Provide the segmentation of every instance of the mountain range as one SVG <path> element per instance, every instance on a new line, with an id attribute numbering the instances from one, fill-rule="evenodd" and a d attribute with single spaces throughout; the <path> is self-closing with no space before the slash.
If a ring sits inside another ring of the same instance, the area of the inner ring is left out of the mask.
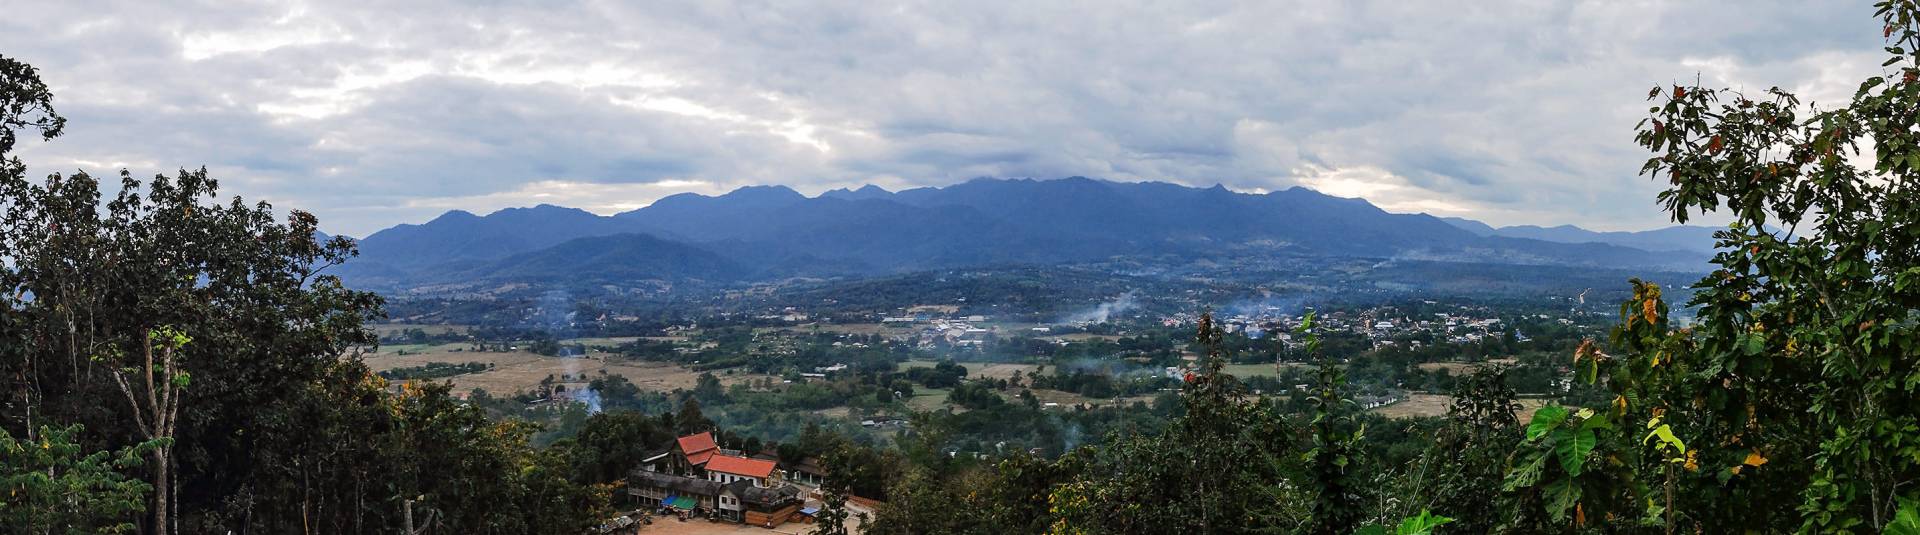
<path id="1" fill-rule="evenodd" d="M 715 196 L 686 193 L 663 198 L 646 207 L 609 216 L 553 205 L 506 209 L 482 216 L 456 209 L 424 224 L 394 226 L 358 241 L 362 255 L 341 268 L 342 275 L 358 285 L 380 289 L 483 282 L 751 281 L 800 276 L 866 275 L 986 265 L 1088 262 L 1125 258 L 1175 262 L 1198 257 L 1345 257 L 1545 265 L 1675 268 L 1698 268 L 1711 250 L 1711 228 L 1680 227 L 1637 233 L 1592 232 L 1574 227 L 1492 227 L 1472 220 L 1387 212 L 1363 200 L 1336 197 L 1299 187 L 1262 194 L 1153 182 L 1127 183 L 1072 177 L 1058 180 L 978 179 L 954 185 L 891 192 L 875 186 L 833 190 L 811 198 L 784 186 L 752 186 Z"/>
<path id="2" fill-rule="evenodd" d="M 1603 243 L 1654 251 L 1700 252 L 1713 250 L 1715 242 L 1714 233 L 1717 229 L 1713 227 L 1682 225 L 1644 231 L 1593 231 L 1570 225 L 1547 227 L 1528 225 L 1494 227 L 1478 221 L 1456 217 L 1443 217 L 1442 220 L 1480 236 L 1498 236 L 1566 243 Z"/>

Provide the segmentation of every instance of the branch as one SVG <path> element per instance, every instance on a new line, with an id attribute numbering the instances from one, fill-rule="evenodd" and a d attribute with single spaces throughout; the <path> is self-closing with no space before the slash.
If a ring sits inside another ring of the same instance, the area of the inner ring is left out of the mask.
<path id="1" fill-rule="evenodd" d="M 128 400 L 133 411 L 136 424 L 149 440 L 155 436 L 155 430 L 147 425 L 141 411 L 136 397 L 125 378 L 125 374 L 120 369 L 112 369 L 112 374 L 115 380 Z"/>

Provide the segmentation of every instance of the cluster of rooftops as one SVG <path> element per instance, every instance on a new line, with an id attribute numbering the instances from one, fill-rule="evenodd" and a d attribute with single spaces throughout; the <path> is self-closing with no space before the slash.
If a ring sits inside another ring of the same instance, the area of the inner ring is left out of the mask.
<path id="1" fill-rule="evenodd" d="M 792 521 L 803 521 L 813 512 L 804 508 L 804 490 L 786 481 L 787 475 L 773 459 L 749 457 L 719 448 L 710 431 L 677 438 L 673 449 L 649 456 L 629 475 L 628 494 L 646 505 L 714 515 L 728 520 L 769 527 Z M 798 476 L 804 480 L 819 475 L 802 473 Z"/>

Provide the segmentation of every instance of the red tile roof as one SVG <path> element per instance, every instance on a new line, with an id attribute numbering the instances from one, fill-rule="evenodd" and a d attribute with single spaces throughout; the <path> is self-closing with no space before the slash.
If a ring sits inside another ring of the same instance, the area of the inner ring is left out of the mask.
<path id="1" fill-rule="evenodd" d="M 688 459 L 690 463 L 696 465 L 704 463 L 716 452 L 717 446 L 710 431 L 678 438 L 677 443 L 679 449 Z"/>
<path id="2" fill-rule="evenodd" d="M 712 455 L 705 466 L 708 471 L 725 473 L 756 478 L 765 478 L 770 476 L 775 467 L 775 463 L 771 461 L 753 459 L 723 455 Z"/>
<path id="3" fill-rule="evenodd" d="M 701 465 L 707 463 L 717 452 L 717 450 L 708 450 L 687 455 L 687 457 L 689 464 L 696 465 Z"/>

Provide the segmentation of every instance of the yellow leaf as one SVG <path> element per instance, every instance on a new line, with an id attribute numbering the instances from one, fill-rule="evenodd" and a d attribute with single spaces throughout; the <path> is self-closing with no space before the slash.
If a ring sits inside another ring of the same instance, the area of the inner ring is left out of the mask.
<path id="1" fill-rule="evenodd" d="M 1750 466 L 1758 467 L 1767 463 L 1768 459 L 1761 454 L 1758 450 L 1751 451 L 1744 461 L 1743 464 Z"/>

